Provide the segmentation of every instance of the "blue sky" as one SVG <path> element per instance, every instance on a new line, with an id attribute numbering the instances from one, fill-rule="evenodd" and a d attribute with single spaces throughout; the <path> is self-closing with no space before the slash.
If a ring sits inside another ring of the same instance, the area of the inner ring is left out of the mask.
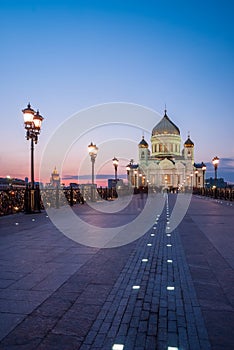
<path id="1" fill-rule="evenodd" d="M 234 120 L 233 116 L 234 104 L 233 94 L 234 88 L 234 31 L 233 16 L 234 4 L 230 1 L 136 1 L 52 0 L 31 0 L 23 1 L 0 0 L 0 33 L 1 53 L 0 57 L 1 95 L 1 135 L 0 148 L 1 176 L 9 175 L 23 177 L 28 174 L 29 162 L 29 144 L 24 138 L 24 134 L 21 110 L 30 101 L 35 109 L 39 108 L 45 119 L 36 152 L 36 169 L 38 169 L 42 151 L 55 128 L 67 118 L 81 109 L 97 104 L 122 101 L 139 104 L 153 109 L 162 114 L 166 103 L 169 116 L 180 129 L 182 140 L 186 139 L 189 130 L 196 147 L 195 152 L 196 162 L 204 161 L 208 164 L 214 156 L 218 155 L 221 159 L 218 175 L 234 182 L 234 145 L 233 140 Z M 140 133 L 135 134 L 136 142 L 140 141 Z M 212 177 L 212 165 L 208 174 Z"/>

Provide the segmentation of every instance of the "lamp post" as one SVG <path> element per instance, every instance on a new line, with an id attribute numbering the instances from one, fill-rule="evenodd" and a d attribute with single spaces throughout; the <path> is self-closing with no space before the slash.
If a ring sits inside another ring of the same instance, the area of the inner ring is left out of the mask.
<path id="1" fill-rule="evenodd" d="M 96 145 L 91 142 L 89 146 L 88 144 L 88 149 L 92 164 L 92 179 L 91 196 L 91 197 L 92 202 L 94 198 L 93 194 L 94 180 L 94 168 L 95 160 L 97 156 L 98 148 Z"/>
<path id="2" fill-rule="evenodd" d="M 167 179 L 167 175 L 164 176 L 165 187 L 165 191 L 167 188 L 167 183 L 168 183 Z"/>
<path id="3" fill-rule="evenodd" d="M 129 175 L 131 167 L 129 163 L 126 167 L 127 175 L 129 178 Z"/>
<path id="4" fill-rule="evenodd" d="M 119 160 L 115 157 L 111 160 L 113 161 L 113 165 L 115 170 L 115 181 L 117 185 L 117 171 Z"/>
<path id="5" fill-rule="evenodd" d="M 36 113 L 32 108 L 29 102 L 26 108 L 22 110 L 24 119 L 24 124 L 26 131 L 26 138 L 27 140 L 31 140 L 31 188 L 32 192 L 28 193 L 28 196 L 26 206 L 26 212 L 30 212 L 34 211 L 35 205 L 35 204 L 39 204 L 34 202 L 34 189 L 35 185 L 34 176 L 34 144 L 37 144 L 38 140 L 38 137 L 40 133 L 41 127 L 42 122 L 44 118 L 39 114 L 39 110 L 38 109 Z"/>
<path id="6" fill-rule="evenodd" d="M 190 176 L 190 186 L 192 190 L 193 187 L 193 174 L 191 171 Z"/>
<path id="7" fill-rule="evenodd" d="M 205 184 L 205 176 L 206 166 L 203 162 L 201 163 L 203 175 L 203 183 L 202 186 L 204 190 Z"/>
<path id="8" fill-rule="evenodd" d="M 127 176 L 128 180 L 128 184 L 129 186 L 133 185 L 133 183 L 132 172 L 131 172 L 133 164 L 133 159 L 131 159 L 129 163 L 129 164 L 126 165 Z"/>
<path id="9" fill-rule="evenodd" d="M 219 158 L 217 156 L 212 159 L 213 166 L 214 164 L 215 176 L 215 198 L 217 198 L 217 170 L 219 162 Z"/>
<path id="10" fill-rule="evenodd" d="M 137 185 L 137 170 L 134 170 L 134 186 L 136 189 Z"/>
<path id="11" fill-rule="evenodd" d="M 131 186 L 130 172 L 131 168 L 131 163 L 130 163 L 126 165 L 127 177 L 128 184 L 128 188 L 132 187 Z"/>
<path id="12" fill-rule="evenodd" d="M 142 182 L 142 177 L 143 177 L 142 173 L 139 173 L 139 187 L 143 185 Z"/>
<path id="13" fill-rule="evenodd" d="M 198 175 L 198 171 L 196 167 L 195 174 L 195 182 L 196 190 L 198 185 L 197 181 L 198 179 L 197 180 Z"/>

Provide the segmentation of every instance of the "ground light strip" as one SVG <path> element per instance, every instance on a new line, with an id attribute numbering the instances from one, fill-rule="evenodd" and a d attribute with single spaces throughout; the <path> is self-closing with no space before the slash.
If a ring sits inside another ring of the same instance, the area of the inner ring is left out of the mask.
<path id="1" fill-rule="evenodd" d="M 122 344 L 115 344 L 112 346 L 112 350 L 123 350 L 124 349 L 124 345 Z"/>
<path id="2" fill-rule="evenodd" d="M 170 291 L 175 290 L 175 287 L 173 286 L 167 286 L 167 290 Z"/>
<path id="3" fill-rule="evenodd" d="M 124 345 L 122 344 L 114 344 L 112 348 L 112 350 L 122 350 L 124 349 Z M 170 285 L 169 285 L 166 287 L 168 291 L 171 291 L 175 290 L 175 287 Z M 140 288 L 140 286 L 138 285 L 133 285 L 132 288 L 134 290 L 139 290 Z M 180 350 L 176 347 L 172 347 L 170 346 L 166 349 L 169 350 Z M 146 258 L 142 258 L 141 261 L 144 262 L 148 262 L 148 259 Z M 174 261 L 171 259 L 167 259 L 167 263 L 171 263 Z M 151 247 L 152 245 L 151 243 L 147 243 L 147 246 Z M 171 247 L 173 245 L 171 244 L 167 244 L 167 247 Z M 151 233 L 151 237 L 153 237 L 156 235 L 153 233 Z M 170 222 L 167 218 L 167 224 L 168 226 Z M 172 236 L 170 235 L 172 234 L 167 234 L 168 237 Z M 153 229 L 155 230 L 156 228 L 154 225 Z M 156 222 L 157 224 L 158 219 L 157 217 Z M 167 227 L 167 229 L 170 229 L 170 227 Z M 168 206 L 167 209 L 168 211 Z"/>
<path id="4" fill-rule="evenodd" d="M 179 350 L 179 348 L 177 347 L 172 346 L 168 346 L 167 349 L 168 350 Z M 168 285 L 167 288 L 168 291 L 172 291 L 175 290 L 175 287 L 170 285 Z M 169 218 L 169 212 L 168 197 L 167 198 L 167 216 L 168 219 Z M 171 259 L 167 259 L 167 263 L 173 263 L 173 260 Z M 168 224 L 169 226 L 170 221 L 167 219 L 167 226 Z M 171 244 L 167 244 L 167 247 L 171 247 L 172 246 Z M 171 237 L 171 234 L 167 234 L 167 237 Z M 166 228 L 167 230 L 171 228 L 168 226 Z"/>

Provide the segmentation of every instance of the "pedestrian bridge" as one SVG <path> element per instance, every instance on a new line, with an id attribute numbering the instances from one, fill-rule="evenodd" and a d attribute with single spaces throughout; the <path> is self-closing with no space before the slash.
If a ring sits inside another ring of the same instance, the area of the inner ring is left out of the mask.
<path id="1" fill-rule="evenodd" d="M 130 350 L 138 349 L 231 349 L 233 344 L 232 336 L 234 320 L 233 304 L 234 300 L 234 259 L 233 255 L 234 241 L 234 206 L 232 202 L 203 196 L 193 195 L 188 209 L 178 227 L 169 233 L 170 220 L 177 194 L 170 194 L 165 197 L 164 206 L 160 213 L 156 213 L 149 230 L 133 242 L 113 248 L 101 248 L 82 245 L 68 238 L 53 225 L 46 211 L 36 214 L 26 215 L 22 213 L 0 217 L 0 349 L 20 348 L 35 349 L 118 349 Z M 104 213 L 85 204 L 72 206 L 73 213 L 91 225 L 108 228 L 134 220 L 143 209 L 147 200 L 147 195 L 133 195 L 127 210 L 111 213 Z"/>

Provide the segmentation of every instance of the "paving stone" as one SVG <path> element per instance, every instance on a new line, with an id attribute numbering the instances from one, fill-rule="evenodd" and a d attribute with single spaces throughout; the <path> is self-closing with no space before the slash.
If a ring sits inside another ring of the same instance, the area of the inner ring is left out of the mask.
<path id="1" fill-rule="evenodd" d="M 130 336 L 134 336 L 132 335 L 136 336 L 137 332 L 137 327 L 134 327 L 131 323 L 130 329 L 129 327 L 128 334 Z"/>
<path id="2" fill-rule="evenodd" d="M 111 324 L 108 322 L 103 322 L 99 330 L 99 333 L 103 333 L 106 334 L 110 328 Z"/>
<path id="3" fill-rule="evenodd" d="M 118 331 L 118 335 L 122 336 L 126 336 L 128 332 L 129 326 L 128 324 L 121 324 Z"/>
<path id="4" fill-rule="evenodd" d="M 30 315 L 26 318 L 10 333 L 2 340 L 1 345 L 6 346 L 12 346 L 16 344 L 19 346 L 24 345 L 29 345 L 34 343 L 35 339 L 42 341 L 45 335 L 52 330 L 55 325 L 55 320 L 49 317 L 35 316 Z"/>
<path id="5" fill-rule="evenodd" d="M 147 321 L 141 321 L 139 322 L 138 331 L 141 332 L 145 332 L 146 334 L 148 323 Z"/>
<path id="6" fill-rule="evenodd" d="M 148 325 L 147 335 L 152 336 L 156 336 L 156 332 L 157 334 L 156 330 L 156 326 L 150 323 Z"/>
<path id="7" fill-rule="evenodd" d="M 97 332 L 93 331 L 90 331 L 88 335 L 88 337 L 87 335 L 83 344 L 89 345 L 89 348 L 90 346 L 94 341 L 95 337 L 97 336 Z"/>
<path id="8" fill-rule="evenodd" d="M 24 320 L 25 316 L 26 315 L 19 314 L 13 313 L 15 314 L 8 313 L 4 313 L 4 320 L 2 316 L 0 319 L 0 340 L 4 338 L 6 336 L 19 324 Z"/>
<path id="9" fill-rule="evenodd" d="M 79 337 L 53 334 L 49 334 L 46 338 L 47 339 L 43 340 L 37 348 L 39 350 L 48 350 L 46 349 L 53 350 L 58 350 L 58 348 L 62 349 L 71 350 L 76 350 L 81 348 L 82 343 L 79 338 Z"/>
<path id="10" fill-rule="evenodd" d="M 178 347 L 178 336 L 176 328 L 173 332 L 173 329 L 172 331 L 168 331 L 167 337 L 168 339 L 168 345 L 169 343 L 171 347 L 172 346 Z"/>
<path id="11" fill-rule="evenodd" d="M 139 347 L 140 348 L 145 348 L 146 338 L 146 333 L 138 332 L 136 336 L 135 344 L 135 348 Z"/>
<path id="12" fill-rule="evenodd" d="M 105 334 L 97 334 L 97 336 L 96 336 L 93 344 L 92 347 L 98 347 L 102 349 L 103 347 L 104 341 L 105 343 L 105 338 L 106 338 Z"/>

